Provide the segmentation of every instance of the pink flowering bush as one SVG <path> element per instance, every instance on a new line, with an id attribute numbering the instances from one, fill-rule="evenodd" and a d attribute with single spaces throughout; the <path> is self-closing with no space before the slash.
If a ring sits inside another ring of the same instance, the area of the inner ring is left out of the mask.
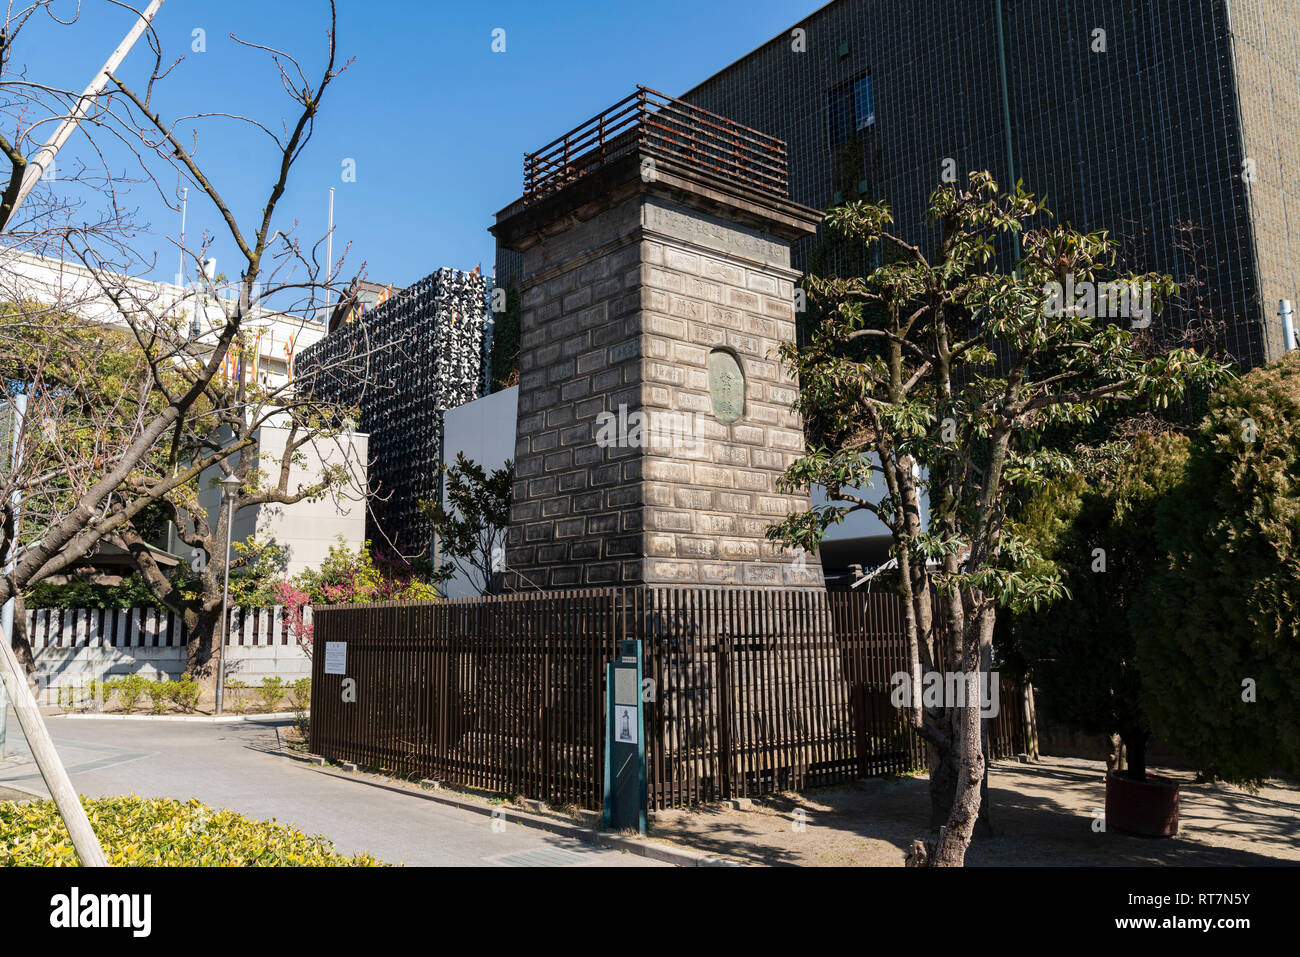
<path id="1" fill-rule="evenodd" d="M 311 655 L 313 628 L 306 609 L 311 605 L 348 604 L 436 599 L 438 595 L 436 587 L 425 579 L 419 566 L 397 555 L 374 555 L 368 542 L 359 552 L 340 544 L 332 547 L 319 569 L 307 569 L 291 580 L 282 580 L 273 586 L 274 599 L 283 606 L 287 625 L 301 647 Z"/>
<path id="2" fill-rule="evenodd" d="M 274 600 L 283 607 L 284 621 L 290 632 L 309 657 L 312 650 L 312 640 L 313 626 L 307 619 L 306 609 L 311 603 L 311 597 L 307 591 L 286 580 L 275 583 L 272 587 Z"/>

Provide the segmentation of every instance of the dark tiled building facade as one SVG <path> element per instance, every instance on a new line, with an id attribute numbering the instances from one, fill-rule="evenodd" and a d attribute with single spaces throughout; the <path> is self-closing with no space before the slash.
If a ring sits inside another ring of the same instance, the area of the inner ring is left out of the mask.
<path id="1" fill-rule="evenodd" d="M 359 413 L 358 429 L 369 436 L 368 479 L 374 497 L 367 503 L 366 537 L 377 550 L 411 556 L 424 555 L 430 546 L 430 525 L 419 503 L 440 496 L 444 413 L 480 396 L 483 336 L 492 287 L 480 273 L 442 268 L 334 328 L 329 335 L 300 354 L 297 361 L 299 387 Z"/>
<path id="2" fill-rule="evenodd" d="M 920 220 L 927 198 L 948 169 L 962 180 L 970 169 L 989 169 L 1003 186 L 1020 179 L 1064 222 L 1084 230 L 1107 229 L 1121 244 L 1129 269 L 1167 273 L 1186 286 L 1187 307 L 1166 316 L 1175 323 L 1212 315 L 1226 324 L 1219 344 L 1248 368 L 1282 351 L 1278 301 L 1300 295 L 1300 0 L 836 0 L 688 92 L 681 98 L 788 142 L 792 200 L 820 209 L 858 196 L 891 204 L 899 232 L 926 245 L 931 238 Z M 803 240 L 794 250 L 794 267 L 807 269 L 815 240 Z M 497 264 L 505 282 L 517 266 L 504 250 Z"/>

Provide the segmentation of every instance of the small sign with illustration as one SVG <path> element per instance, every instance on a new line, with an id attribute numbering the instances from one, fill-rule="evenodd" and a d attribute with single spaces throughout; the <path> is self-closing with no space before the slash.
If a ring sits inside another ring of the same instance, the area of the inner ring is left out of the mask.
<path id="1" fill-rule="evenodd" d="M 637 710 L 635 706 L 627 706 L 615 705 L 615 741 L 624 744 L 638 744 L 638 727 Z"/>

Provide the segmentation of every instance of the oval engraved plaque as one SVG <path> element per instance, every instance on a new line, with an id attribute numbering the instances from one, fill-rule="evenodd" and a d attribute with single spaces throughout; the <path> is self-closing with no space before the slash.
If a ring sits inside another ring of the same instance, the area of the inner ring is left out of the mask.
<path id="1" fill-rule="evenodd" d="M 745 381 L 743 372 L 735 356 L 725 350 L 715 349 L 708 358 L 709 389 L 713 413 L 718 420 L 725 423 L 730 423 L 740 419 L 744 412 L 745 394 Z"/>

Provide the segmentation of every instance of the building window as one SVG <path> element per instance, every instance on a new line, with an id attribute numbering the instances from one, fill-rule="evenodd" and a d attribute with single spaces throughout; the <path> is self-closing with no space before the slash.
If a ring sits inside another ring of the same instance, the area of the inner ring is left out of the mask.
<path id="1" fill-rule="evenodd" d="M 854 84 L 854 96 L 856 129 L 860 130 L 874 124 L 875 117 L 874 106 L 874 98 L 871 75 L 867 74 L 857 80 Z"/>
<path id="2" fill-rule="evenodd" d="M 830 150 L 834 151 L 850 139 L 854 133 L 873 125 L 875 120 L 874 95 L 871 74 L 865 74 L 853 80 L 830 89 L 828 96 L 828 133 Z"/>

